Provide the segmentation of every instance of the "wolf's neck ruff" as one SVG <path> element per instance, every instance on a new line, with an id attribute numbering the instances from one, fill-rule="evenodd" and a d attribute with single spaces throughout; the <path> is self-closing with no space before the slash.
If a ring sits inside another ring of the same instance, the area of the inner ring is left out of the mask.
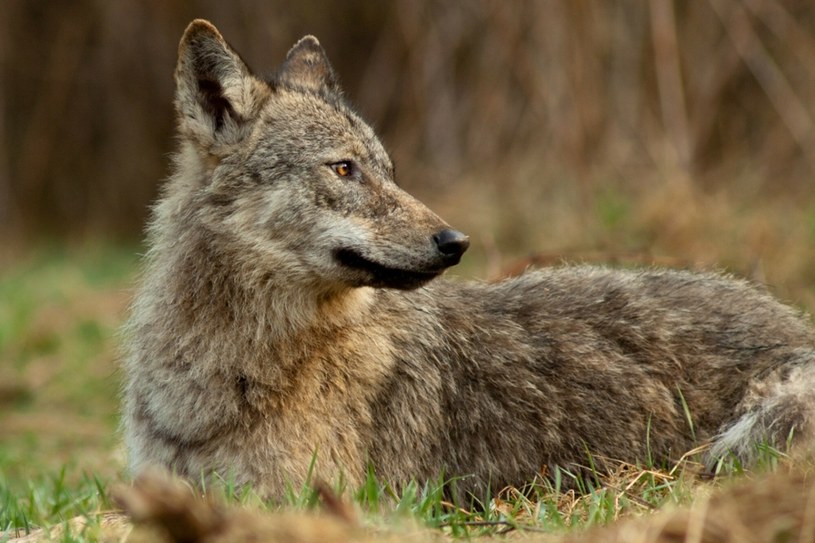
<path id="1" fill-rule="evenodd" d="M 718 275 L 656 270 L 622 271 L 585 267 L 548 268 L 493 285 L 433 279 L 461 259 L 469 240 L 393 183 L 393 163 L 369 126 L 344 102 L 337 78 L 316 38 L 307 37 L 295 44 L 273 80 L 258 79 L 209 22 L 194 21 L 179 44 L 176 102 L 181 148 L 151 222 L 146 270 L 127 327 L 123 426 L 132 470 L 160 463 L 196 480 L 210 472 L 251 484 L 262 494 L 281 497 L 288 485 L 303 485 L 316 450 L 316 473 L 327 479 L 342 473 L 352 485 L 363 482 L 369 465 L 392 484 L 444 475 L 458 478 L 458 491 L 478 494 L 507 485 L 524 486 L 545 467 L 613 466 L 615 460 L 669 462 L 701 442 L 711 441 L 715 455 L 734 453 L 746 464 L 754 458 L 757 442 L 784 446 L 789 435 L 811 444 L 815 417 L 815 335 L 808 320 L 747 283 Z"/>
<path id="2" fill-rule="evenodd" d="M 202 231 L 183 233 L 188 251 L 178 252 L 175 243 L 160 243 L 150 256 L 149 267 L 159 272 L 172 269 L 172 277 L 166 277 L 152 295 L 163 299 L 166 313 L 162 318 L 175 320 L 173 327 L 183 327 L 184 335 L 210 338 L 226 334 L 239 341 L 239 336 L 268 344 L 295 342 L 305 334 L 321 334 L 338 327 L 353 326 L 364 320 L 373 301 L 373 290 L 368 287 L 353 288 L 349 287 L 308 289 L 299 284 L 291 284 L 284 267 L 280 273 L 270 268 L 262 272 L 252 269 L 241 255 L 231 251 L 225 252 L 212 246 L 212 234 Z"/>

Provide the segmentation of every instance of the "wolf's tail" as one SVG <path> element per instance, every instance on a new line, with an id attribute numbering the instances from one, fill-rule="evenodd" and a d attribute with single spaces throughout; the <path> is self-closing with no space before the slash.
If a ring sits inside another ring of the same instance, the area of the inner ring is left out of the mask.
<path id="1" fill-rule="evenodd" d="M 745 466 L 754 464 L 762 445 L 768 445 L 785 452 L 790 444 L 815 449 L 815 351 L 808 349 L 796 349 L 782 367 L 775 370 L 768 376 L 753 383 L 737 409 L 737 418 L 723 425 L 712 441 L 708 454 L 708 466 L 713 467 L 721 458 L 733 455 Z"/>

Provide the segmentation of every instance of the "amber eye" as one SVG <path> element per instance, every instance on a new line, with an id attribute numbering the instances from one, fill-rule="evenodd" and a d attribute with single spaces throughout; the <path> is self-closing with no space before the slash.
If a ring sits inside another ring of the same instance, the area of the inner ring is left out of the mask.
<path id="1" fill-rule="evenodd" d="M 341 177 L 348 177 L 352 176 L 354 171 L 353 164 L 349 161 L 343 161 L 335 163 L 329 165 L 337 175 Z"/>

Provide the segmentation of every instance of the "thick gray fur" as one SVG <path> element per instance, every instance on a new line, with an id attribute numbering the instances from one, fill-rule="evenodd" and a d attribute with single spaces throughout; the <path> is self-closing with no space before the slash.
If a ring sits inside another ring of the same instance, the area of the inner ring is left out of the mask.
<path id="1" fill-rule="evenodd" d="M 439 476 L 462 476 L 458 488 L 477 492 L 526 483 L 545 470 L 594 463 L 600 470 L 616 461 L 671 461 L 701 443 L 712 443 L 712 457 L 733 453 L 750 463 L 757 443 L 767 441 L 783 447 L 791 434 L 803 444 L 811 441 L 815 385 L 815 336 L 808 320 L 761 289 L 731 277 L 664 270 L 623 271 L 593 267 L 561 267 L 535 271 L 495 284 L 432 279 L 459 258 L 442 259 L 433 236 L 450 227 L 394 184 L 392 162 L 371 128 L 351 110 L 340 94 L 338 80 L 316 38 L 298 41 L 274 79 L 258 79 L 210 23 L 198 20 L 189 25 L 179 47 L 176 102 L 180 140 L 173 173 L 152 213 L 146 267 L 126 330 L 124 426 L 130 466 L 135 473 L 150 464 L 163 464 L 195 479 L 210 471 L 248 483 L 267 496 L 281 496 L 287 484 L 301 485 L 316 452 L 316 475 L 330 479 L 342 471 L 352 485 L 363 481 L 369 463 L 379 476 L 396 483 Z"/>

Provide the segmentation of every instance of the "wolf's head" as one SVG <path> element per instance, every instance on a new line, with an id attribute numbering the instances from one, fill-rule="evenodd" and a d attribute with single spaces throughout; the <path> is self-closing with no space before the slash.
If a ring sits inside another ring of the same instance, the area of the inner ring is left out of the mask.
<path id="1" fill-rule="evenodd" d="M 369 286 L 408 289 L 418 287 L 458 262 L 468 246 L 468 237 L 452 229 L 434 213 L 395 185 L 393 163 L 370 127 L 344 102 L 337 78 L 318 40 L 308 35 L 295 44 L 277 73 L 267 80 L 255 76 L 212 24 L 198 19 L 189 25 L 180 43 L 176 79 L 176 100 L 181 146 L 176 173 L 157 212 L 202 226 L 215 246 L 240 251 L 240 260 L 247 261 L 260 273 L 327 288 Z"/>

